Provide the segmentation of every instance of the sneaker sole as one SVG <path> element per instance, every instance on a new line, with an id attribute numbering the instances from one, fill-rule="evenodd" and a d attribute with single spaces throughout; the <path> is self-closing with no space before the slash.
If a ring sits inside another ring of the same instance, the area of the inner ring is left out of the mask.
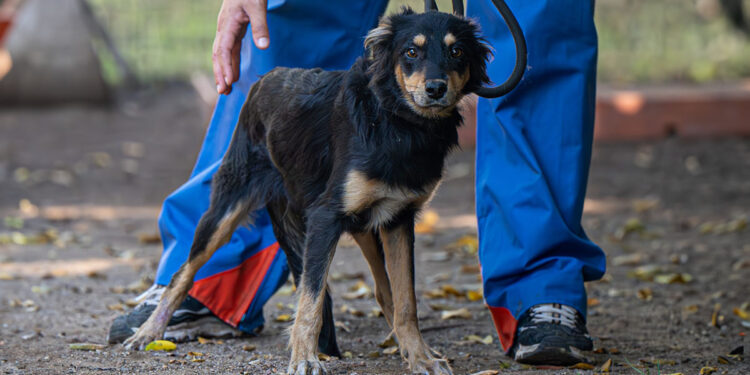
<path id="1" fill-rule="evenodd" d="M 520 345 L 517 349 L 514 357 L 515 361 L 525 364 L 534 365 L 569 366 L 582 362 L 586 362 L 586 358 L 580 350 L 574 347 L 563 348 L 558 346 L 545 346 L 541 343 L 536 345 L 526 346 Z"/>

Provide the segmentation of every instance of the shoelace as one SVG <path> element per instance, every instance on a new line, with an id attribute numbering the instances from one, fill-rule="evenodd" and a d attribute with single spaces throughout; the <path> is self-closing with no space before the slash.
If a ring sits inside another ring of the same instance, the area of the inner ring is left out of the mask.
<path id="1" fill-rule="evenodd" d="M 549 323 L 560 324 L 572 328 L 576 328 L 577 312 L 575 309 L 569 306 L 558 304 L 544 304 L 540 305 L 532 306 L 530 313 L 531 321 L 534 323 Z"/>
<path id="2" fill-rule="evenodd" d="M 161 297 L 165 290 L 165 287 L 155 284 L 134 299 L 136 301 L 141 305 L 156 305 L 160 302 Z"/>

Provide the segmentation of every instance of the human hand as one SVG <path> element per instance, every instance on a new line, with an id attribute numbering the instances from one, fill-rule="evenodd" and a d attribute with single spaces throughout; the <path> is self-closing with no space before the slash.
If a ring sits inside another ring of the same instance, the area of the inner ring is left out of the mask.
<path id="1" fill-rule="evenodd" d="M 240 56 L 241 42 L 246 30 L 248 23 L 250 23 L 252 35 L 255 45 L 260 49 L 266 49 L 269 45 L 269 35 L 266 18 L 267 0 L 224 0 L 219 13 L 217 24 L 217 30 L 213 45 L 212 59 L 214 76 L 217 90 L 219 94 L 230 94 L 232 84 L 239 79 L 240 69 Z"/>

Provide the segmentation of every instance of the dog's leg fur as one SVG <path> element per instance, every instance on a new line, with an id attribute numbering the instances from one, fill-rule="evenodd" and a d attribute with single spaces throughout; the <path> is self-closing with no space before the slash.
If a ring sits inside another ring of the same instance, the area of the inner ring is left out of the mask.
<path id="1" fill-rule="evenodd" d="M 202 216 L 198 224 L 188 260 L 176 273 L 167 287 L 157 307 L 146 322 L 124 344 L 127 348 L 142 349 L 151 341 L 162 338 L 167 325 L 173 313 L 183 301 L 192 285 L 195 274 L 211 257 L 216 250 L 227 242 L 238 225 L 249 218 L 247 214 L 264 206 L 272 196 L 283 189 L 281 177 L 272 165 L 265 148 L 252 145 L 247 135 L 246 123 L 239 122 L 228 151 L 219 169 L 213 179 L 211 201 L 208 211 Z"/>
<path id="2" fill-rule="evenodd" d="M 414 281 L 414 216 L 412 212 L 399 220 L 396 226 L 385 228 L 380 230 L 390 282 L 392 289 L 398 292 L 393 295 L 394 305 L 393 327 L 398 340 L 402 356 L 407 360 L 412 373 L 441 374 L 452 374 L 450 367 L 445 359 L 435 357 L 432 351 L 424 341 L 419 330 Z"/>
<path id="3" fill-rule="evenodd" d="M 288 264 L 292 273 L 295 285 L 300 286 L 303 263 L 302 255 L 304 250 L 305 232 L 304 220 L 302 216 L 288 210 L 286 198 L 269 203 L 267 207 L 275 235 L 286 255 Z M 318 340 L 318 351 L 331 356 L 342 357 L 337 344 L 332 309 L 333 304 L 330 294 L 327 289 L 324 296 L 323 317 L 323 323 Z"/>
<path id="4" fill-rule="evenodd" d="M 353 237 L 361 249 L 365 258 L 367 261 L 375 282 L 375 298 L 380 306 L 389 327 L 393 330 L 393 300 L 391 287 L 386 269 L 382 243 L 381 243 L 378 235 L 374 232 L 352 233 Z"/>
<path id="5" fill-rule="evenodd" d="M 298 289 L 299 299 L 295 321 L 291 329 L 289 343 L 292 353 L 287 373 L 297 375 L 304 375 L 308 374 L 319 375 L 326 373 L 325 367 L 318 361 L 316 345 L 323 322 L 323 311 L 327 289 L 326 281 L 329 267 L 334 254 L 336 245 L 342 232 L 341 221 L 331 208 L 322 205 L 314 208 L 309 211 L 307 222 L 307 231 L 303 271 L 301 277 L 301 282 Z"/>

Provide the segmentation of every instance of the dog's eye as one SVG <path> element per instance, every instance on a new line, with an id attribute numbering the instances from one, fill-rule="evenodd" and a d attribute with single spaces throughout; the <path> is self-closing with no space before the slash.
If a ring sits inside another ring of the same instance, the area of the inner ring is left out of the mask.
<path id="1" fill-rule="evenodd" d="M 416 49 L 412 48 L 410 48 L 405 51 L 405 56 L 409 58 L 415 58 L 417 57 L 417 53 Z"/>
<path id="2" fill-rule="evenodd" d="M 451 57 L 456 58 L 458 58 L 462 56 L 463 55 L 463 51 L 461 48 L 453 47 L 450 51 Z"/>

